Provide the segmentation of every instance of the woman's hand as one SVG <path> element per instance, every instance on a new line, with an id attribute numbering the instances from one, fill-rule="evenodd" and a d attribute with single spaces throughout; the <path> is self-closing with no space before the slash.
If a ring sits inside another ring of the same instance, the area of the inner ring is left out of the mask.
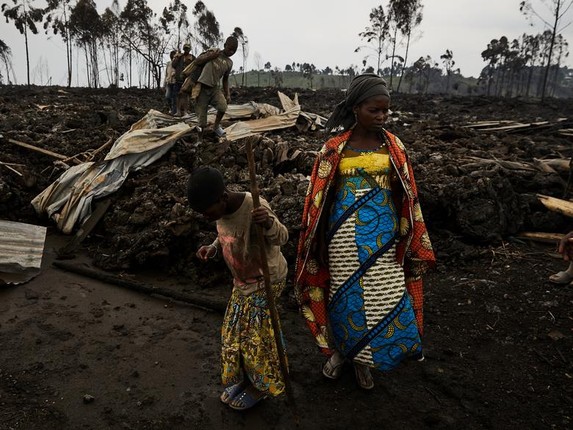
<path id="1" fill-rule="evenodd" d="M 207 261 L 207 260 L 215 257 L 217 253 L 217 248 L 213 245 L 208 245 L 204 246 L 201 246 L 197 252 L 196 255 L 199 259 L 203 261 Z"/>

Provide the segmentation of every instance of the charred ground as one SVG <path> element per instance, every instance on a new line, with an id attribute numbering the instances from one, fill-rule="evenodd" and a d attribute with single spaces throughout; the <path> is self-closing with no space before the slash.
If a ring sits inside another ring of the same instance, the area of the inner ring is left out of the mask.
<path id="1" fill-rule="evenodd" d="M 419 187 L 422 207 L 438 257 L 438 267 L 426 281 L 426 362 L 407 364 L 389 375 L 377 375 L 374 393 L 363 393 L 356 387 L 350 372 L 334 384 L 319 375 L 322 358 L 315 349 L 288 294 L 283 298 L 283 315 L 301 427 L 338 428 L 361 427 L 406 428 L 569 428 L 573 415 L 573 287 L 554 287 L 546 277 L 565 266 L 554 254 L 555 246 L 525 241 L 517 236 L 522 231 L 564 232 L 573 227 L 571 220 L 547 210 L 535 196 L 540 193 L 562 198 L 567 188 L 568 172 L 533 168 L 542 160 L 572 157 L 572 140 L 558 132 L 573 116 L 571 101 L 540 102 L 514 99 L 428 97 L 395 95 L 390 130 L 402 138 L 409 149 Z M 55 258 L 54 249 L 68 241 L 50 228 L 44 272 L 28 284 L 0 290 L 0 429 L 120 428 L 149 429 L 186 428 L 287 428 L 293 424 L 284 399 L 275 399 L 244 415 L 225 410 L 218 401 L 218 356 L 220 315 L 157 297 L 149 297 L 55 269 L 48 264 Z M 236 187 L 248 189 L 247 161 L 240 143 L 211 142 L 196 149 L 192 134 L 179 142 L 162 160 L 130 176 L 121 189 L 112 196 L 109 210 L 77 254 L 76 261 L 129 278 L 224 302 L 229 293 L 228 278 L 222 261 L 202 265 L 192 257 L 197 246 L 213 237 L 214 228 L 185 208 L 185 184 L 189 170 L 201 164 L 216 164 Z M 7 142 L 7 137 L 67 156 L 83 157 L 126 131 L 150 109 L 166 110 L 161 93 L 149 90 L 106 90 L 0 87 L 0 132 L 3 136 L 0 171 L 0 218 L 51 226 L 51 222 L 34 214 L 29 201 L 61 174 L 67 166 L 51 157 Z M 320 132 L 292 129 L 268 133 L 255 150 L 261 190 L 289 229 L 291 240 L 284 252 L 292 266 L 302 204 L 313 159 L 325 137 Z M 338 91 L 299 91 L 297 96 L 304 111 L 328 116 L 342 95 Z M 548 121 L 553 125 L 514 132 L 480 132 L 465 125 L 486 120 Z M 237 89 L 233 95 L 233 103 L 254 101 L 278 105 L 276 89 Z M 296 91 L 283 90 L 291 98 Z"/>

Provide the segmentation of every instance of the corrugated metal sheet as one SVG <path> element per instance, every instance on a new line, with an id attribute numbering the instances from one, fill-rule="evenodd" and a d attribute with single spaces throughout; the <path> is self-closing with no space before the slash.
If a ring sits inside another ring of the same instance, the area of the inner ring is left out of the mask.
<path id="1" fill-rule="evenodd" d="M 0 283 L 17 284 L 29 281 L 40 272 L 41 264 L 44 251 L 46 232 L 46 227 L 4 220 L 0 220 Z"/>

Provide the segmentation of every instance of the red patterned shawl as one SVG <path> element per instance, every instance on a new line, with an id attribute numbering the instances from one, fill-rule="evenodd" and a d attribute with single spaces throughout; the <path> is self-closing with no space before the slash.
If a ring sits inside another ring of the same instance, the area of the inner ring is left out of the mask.
<path id="1" fill-rule="evenodd" d="M 295 290 L 305 320 L 322 352 L 329 355 L 333 352 L 328 345 L 327 324 L 327 308 L 330 277 L 328 267 L 320 265 L 315 250 L 316 240 L 324 240 L 316 235 L 318 224 L 325 207 L 326 196 L 330 187 L 334 185 L 342 152 L 352 132 L 349 130 L 328 140 L 324 145 L 318 155 L 314 165 L 303 211 L 302 226 L 298 247 L 295 274 Z M 435 265 L 435 259 L 420 207 L 412 168 L 402 142 L 394 135 L 385 130 L 391 161 L 403 187 L 402 201 L 399 207 L 400 233 L 397 244 L 397 259 L 404 268 L 406 277 L 406 287 L 412 298 L 420 334 L 423 330 L 423 288 L 421 275 Z"/>

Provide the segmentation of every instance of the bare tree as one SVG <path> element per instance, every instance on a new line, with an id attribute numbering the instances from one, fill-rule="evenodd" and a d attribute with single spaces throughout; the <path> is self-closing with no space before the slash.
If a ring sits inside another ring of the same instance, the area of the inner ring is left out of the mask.
<path id="1" fill-rule="evenodd" d="M 32 32 L 33 34 L 37 34 L 38 30 L 35 24 L 43 20 L 44 10 L 41 8 L 33 6 L 35 0 L 12 0 L 12 7 L 7 3 L 2 4 L 1 9 L 7 23 L 12 20 L 20 34 L 24 35 L 26 56 L 27 80 L 27 84 L 30 85 L 30 68 L 29 53 L 28 32 Z"/>
<path id="2" fill-rule="evenodd" d="M 406 49 L 402 63 L 404 66 L 408 60 L 409 49 L 413 31 L 415 27 L 419 26 L 422 20 L 422 7 L 421 0 L 390 0 L 390 15 L 400 33 L 406 38 Z M 400 90 L 401 81 L 403 76 L 404 68 L 402 67 L 398 84 L 396 91 Z M 393 73 L 391 73 L 391 80 L 390 85 L 392 88 L 392 77 Z M 394 39 L 394 46 L 395 48 L 396 33 Z"/>
<path id="3" fill-rule="evenodd" d="M 358 34 L 360 38 L 366 41 L 367 45 L 357 47 L 354 52 L 359 52 L 365 49 L 372 51 L 376 54 L 377 62 L 376 73 L 380 73 L 382 58 L 382 53 L 387 50 L 387 40 L 389 35 L 388 30 L 388 23 L 386 15 L 382 6 L 372 9 L 369 16 L 370 22 L 370 26 L 366 27 L 364 31 Z M 365 60 L 370 56 L 366 55 Z"/>
<path id="4" fill-rule="evenodd" d="M 247 36 L 244 34 L 243 30 L 239 27 L 235 27 L 234 32 L 233 30 L 232 36 L 236 37 L 241 47 L 242 57 L 243 62 L 242 66 L 243 72 L 246 70 L 246 64 L 249 53 L 249 44 Z M 242 77 L 242 86 L 246 85 L 245 84 L 245 74 L 243 73 Z"/>
<path id="5" fill-rule="evenodd" d="M 87 82 L 89 87 L 97 88 L 99 85 L 99 69 L 98 46 L 102 31 L 101 19 L 97 11 L 94 0 L 78 0 L 70 15 L 70 34 L 76 41 L 77 45 L 84 49 L 87 71 Z"/>
<path id="6" fill-rule="evenodd" d="M 179 0 L 175 0 L 169 3 L 169 6 L 163 9 L 162 15 L 159 19 L 162 27 L 166 34 L 176 33 L 175 43 L 175 47 L 180 47 L 182 39 L 182 30 L 189 27 L 189 22 L 187 14 L 187 6 Z"/>
<path id="7" fill-rule="evenodd" d="M 265 63 L 264 68 L 266 72 L 270 72 L 272 68 L 272 66 L 270 62 L 266 62 L 268 63 Z M 271 73 L 269 73 L 268 76 L 268 85 L 270 88 L 271 82 Z"/>
<path id="8" fill-rule="evenodd" d="M 11 57 L 12 55 L 11 50 L 8 46 L 4 41 L 0 40 L 0 59 L 4 64 L 6 72 L 6 82 L 10 84 L 10 70 L 14 78 L 15 78 L 11 62 Z M 3 83 L 3 76 L 0 71 L 0 83 Z"/>
<path id="9" fill-rule="evenodd" d="M 46 18 L 43 25 L 46 35 L 50 27 L 54 35 L 59 34 L 66 46 L 67 74 L 67 87 L 71 86 L 73 71 L 73 42 L 70 28 L 71 4 L 72 0 L 48 0 L 48 5 L 46 9 Z"/>
<path id="10" fill-rule="evenodd" d="M 192 12 L 196 19 L 195 28 L 196 34 L 195 38 L 197 43 L 200 45 L 201 51 L 205 51 L 220 44 L 222 40 L 219 24 L 213 13 L 207 9 L 205 5 L 202 1 L 197 1 Z"/>
<path id="11" fill-rule="evenodd" d="M 119 87 L 120 73 L 120 59 L 121 37 L 121 31 L 120 12 L 118 0 L 113 0 L 111 7 L 106 9 L 101 17 L 103 29 L 102 33 L 103 41 L 109 55 L 109 65 L 106 69 L 108 76 L 109 82 L 116 87 Z M 107 62 L 106 51 L 104 51 L 103 59 Z"/>
<path id="12" fill-rule="evenodd" d="M 546 19 L 540 14 L 534 6 L 534 0 L 525 0 L 520 2 L 520 11 L 531 20 L 533 16 L 538 18 L 545 26 L 551 30 L 551 39 L 547 56 L 548 60 L 545 69 L 542 87 L 541 100 L 543 101 L 546 95 L 547 83 L 557 36 L 570 22 L 566 24 L 563 23 L 565 16 L 570 10 L 573 4 L 573 0 L 541 0 L 548 8 L 551 13 L 551 17 Z"/>
<path id="13" fill-rule="evenodd" d="M 304 63 L 301 67 L 303 73 L 303 77 L 304 77 L 308 80 L 309 86 L 310 89 L 314 89 L 313 88 L 314 77 L 316 73 L 316 67 L 314 64 Z"/>
<path id="14" fill-rule="evenodd" d="M 120 15 L 123 25 L 122 41 L 129 53 L 130 59 L 130 76 L 131 74 L 131 57 L 133 52 L 137 53 L 141 59 L 144 66 L 144 85 L 150 88 L 153 80 L 155 86 L 161 87 L 161 72 L 163 65 L 163 58 L 167 45 L 166 39 L 162 38 L 163 31 L 158 23 L 154 23 L 155 14 L 148 5 L 146 0 L 128 0 L 126 6 Z"/>
<path id="15" fill-rule="evenodd" d="M 455 65 L 455 61 L 453 59 L 453 51 L 446 49 L 446 52 L 440 56 L 440 60 L 441 58 L 446 72 L 447 79 L 446 77 L 446 93 L 449 93 L 450 87 L 450 80 L 454 65 Z"/>
<path id="16" fill-rule="evenodd" d="M 257 74 L 257 86 L 260 87 L 260 74 L 262 67 L 262 60 L 261 56 L 259 52 L 255 52 L 254 55 L 254 61 Z"/>

